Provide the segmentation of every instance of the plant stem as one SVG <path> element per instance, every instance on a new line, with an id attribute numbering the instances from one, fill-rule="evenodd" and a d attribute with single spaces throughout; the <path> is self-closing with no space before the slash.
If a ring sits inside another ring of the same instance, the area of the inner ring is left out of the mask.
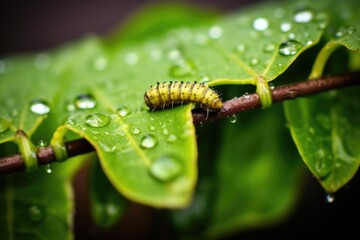
<path id="1" fill-rule="evenodd" d="M 271 93 L 273 103 L 281 102 L 282 101 L 296 98 L 314 94 L 330 90 L 348 86 L 360 84 L 360 72 L 351 73 L 319 79 L 315 79 L 311 81 L 304 81 L 277 87 L 272 90 Z M 261 103 L 259 95 L 256 93 L 255 93 L 229 100 L 223 103 L 223 107 L 221 111 L 211 114 L 207 117 L 205 112 L 193 113 L 193 120 L 195 124 L 214 121 L 220 119 L 231 116 L 240 112 L 261 107 Z"/>
<path id="2" fill-rule="evenodd" d="M 329 90 L 336 89 L 352 85 L 356 85 L 360 84 L 360 72 L 355 72 L 342 75 L 328 77 L 321 79 L 315 79 L 311 81 L 305 81 L 277 87 L 271 90 L 272 102 L 275 103 L 295 98 L 314 94 Z M 208 117 L 206 112 L 193 112 L 193 120 L 194 124 L 198 124 L 206 122 L 210 122 L 230 116 L 231 116 L 240 112 L 261 107 L 261 102 L 258 93 L 252 94 L 229 100 L 224 103 L 221 111 L 211 114 Z M 16 155 L 7 156 L 0 158 L 0 175 L 2 175 L 25 170 L 25 165 L 23 157 L 19 154 L 14 154 Z M 75 156 L 95 151 L 94 147 L 84 139 L 78 139 L 64 143 L 68 158 Z M 36 154 L 38 165 L 43 165 L 48 164 L 57 160 L 54 151 L 51 147 L 39 147 Z"/>

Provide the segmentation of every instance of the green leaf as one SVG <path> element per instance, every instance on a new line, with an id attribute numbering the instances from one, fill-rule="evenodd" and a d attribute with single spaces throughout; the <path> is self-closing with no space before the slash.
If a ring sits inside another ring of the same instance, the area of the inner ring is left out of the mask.
<path id="1" fill-rule="evenodd" d="M 360 161 L 360 153 L 358 145 L 360 137 L 360 129 L 359 124 L 360 118 L 360 114 L 354 114 L 360 112 L 360 105 L 359 88 L 355 88 L 350 90 L 340 90 L 322 94 L 318 96 L 285 103 L 286 116 L 290 127 L 291 133 L 296 144 L 303 159 L 311 171 L 328 193 L 329 192 L 335 192 L 352 178 L 358 169 Z"/>
<path id="2" fill-rule="evenodd" d="M 98 114 L 91 114 L 84 117 L 72 118 L 67 127 L 90 141 L 95 147 L 103 168 L 113 185 L 123 194 L 131 199 L 160 207 L 172 207 L 185 205 L 189 202 L 196 176 L 195 167 L 195 160 L 196 156 L 195 147 L 194 131 L 189 106 L 185 108 L 179 108 L 169 111 L 142 114 L 143 118 L 138 117 L 139 113 L 130 114 L 126 117 L 116 114 L 109 116 Z M 98 127 L 97 122 L 103 117 L 107 122 L 105 126 Z M 174 125 L 174 122 L 187 122 L 186 126 Z M 184 115 L 184 110 L 189 113 Z"/>
<path id="3" fill-rule="evenodd" d="M 66 163 L 61 164 L 55 164 L 52 166 L 42 167 L 35 173 L 22 173 L 5 176 L 0 177 L 0 203 L 2 207 L 0 209 L 0 239 L 73 239 L 73 234 L 71 230 L 73 226 L 72 214 L 74 209 L 74 202 L 71 184 L 71 177 L 69 173 L 74 171 L 78 166 L 82 159 L 74 159 Z"/>
<path id="4" fill-rule="evenodd" d="M 123 214 L 126 208 L 127 202 L 114 188 L 104 174 L 101 168 L 99 161 L 95 160 L 92 166 L 90 186 L 90 203 L 92 216 L 95 223 L 98 226 L 105 229 L 109 228 L 116 224 Z"/>
<path id="5" fill-rule="evenodd" d="M 221 138 L 224 144 L 223 144 L 218 155 L 216 170 L 217 182 L 216 186 L 217 192 L 212 207 L 210 222 L 205 232 L 206 236 L 216 237 L 242 229 L 256 228 L 273 224 L 290 212 L 295 203 L 296 198 L 299 192 L 300 174 L 302 170 L 299 158 L 289 136 L 286 131 L 279 107 L 275 105 L 271 110 L 248 113 L 239 117 L 235 123 L 225 123 Z"/>

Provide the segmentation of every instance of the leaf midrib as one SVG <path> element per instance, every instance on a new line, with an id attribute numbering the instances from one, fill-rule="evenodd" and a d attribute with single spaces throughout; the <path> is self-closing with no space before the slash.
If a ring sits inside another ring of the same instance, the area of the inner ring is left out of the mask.
<path id="1" fill-rule="evenodd" d="M 125 125 L 125 124 L 129 125 L 124 121 L 124 118 L 118 114 L 117 113 L 116 109 L 112 104 L 112 103 L 103 93 L 103 92 L 98 89 L 91 89 L 94 94 L 96 98 L 101 104 L 102 105 L 109 109 L 114 113 L 116 114 L 116 118 L 117 122 L 121 125 Z M 124 129 L 125 135 L 128 140 L 128 141 L 135 151 L 140 157 L 143 161 L 146 166 L 150 166 L 151 162 L 151 160 L 146 156 L 144 151 L 140 148 L 132 134 L 130 134 L 129 129 Z"/>

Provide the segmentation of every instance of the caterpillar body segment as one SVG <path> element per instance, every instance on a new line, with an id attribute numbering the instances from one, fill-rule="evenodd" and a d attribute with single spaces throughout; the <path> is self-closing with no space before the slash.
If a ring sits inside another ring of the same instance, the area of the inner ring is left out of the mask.
<path id="1" fill-rule="evenodd" d="M 207 111 L 218 111 L 222 109 L 223 104 L 221 99 L 218 93 L 214 90 L 204 83 L 188 82 L 173 82 L 169 81 L 171 82 L 158 83 L 154 86 L 151 86 L 149 90 L 145 92 L 144 97 L 144 101 L 147 106 L 152 110 L 159 109 L 164 109 L 176 105 L 190 103 L 190 102 L 198 104 Z"/>

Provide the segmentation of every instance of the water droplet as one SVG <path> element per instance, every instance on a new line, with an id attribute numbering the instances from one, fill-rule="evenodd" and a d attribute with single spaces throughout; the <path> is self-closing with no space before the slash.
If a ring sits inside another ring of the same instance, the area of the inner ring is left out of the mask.
<path id="1" fill-rule="evenodd" d="M 314 43 L 313 42 L 312 40 L 307 40 L 306 43 L 306 45 L 310 45 Z"/>
<path id="2" fill-rule="evenodd" d="M 331 203 L 333 203 L 335 200 L 334 194 L 331 193 L 327 193 L 325 196 L 325 198 L 326 202 Z"/>
<path id="3" fill-rule="evenodd" d="M 107 214 L 109 217 L 116 216 L 119 212 L 121 210 L 119 206 L 113 203 L 107 203 L 105 206 L 105 210 Z"/>
<path id="4" fill-rule="evenodd" d="M 294 55 L 304 46 L 301 43 L 295 40 L 288 40 L 288 41 L 281 43 L 279 47 L 279 52 L 281 55 L 288 56 Z"/>
<path id="5" fill-rule="evenodd" d="M 114 145 L 109 145 L 105 143 L 100 141 L 101 142 L 98 142 L 102 150 L 107 153 L 112 153 L 116 151 L 116 146 Z"/>
<path id="6" fill-rule="evenodd" d="M 86 109 L 91 109 L 95 108 L 96 104 L 97 104 L 95 98 L 90 94 L 81 94 L 76 97 L 74 104 L 77 109 L 85 110 Z"/>
<path id="7" fill-rule="evenodd" d="M 170 134 L 166 139 L 167 142 L 172 143 L 176 141 L 177 139 L 176 135 L 172 134 Z"/>
<path id="8" fill-rule="evenodd" d="M 130 112 L 130 111 L 127 107 L 123 106 L 125 107 L 120 107 L 118 110 L 118 114 L 123 117 L 127 116 Z"/>
<path id="9" fill-rule="evenodd" d="M 132 130 L 132 134 L 136 135 L 140 133 L 140 130 L 137 128 L 133 128 Z"/>
<path id="10" fill-rule="evenodd" d="M 150 52 L 150 58 L 155 61 L 158 61 L 162 59 L 163 54 L 161 50 L 157 49 L 152 49 Z"/>
<path id="11" fill-rule="evenodd" d="M 77 123 L 75 119 L 71 118 L 69 118 L 66 123 L 72 126 L 77 126 Z"/>
<path id="12" fill-rule="evenodd" d="M 325 151 L 322 149 L 318 149 L 316 153 L 317 157 L 319 158 L 323 158 L 325 155 Z"/>
<path id="13" fill-rule="evenodd" d="M 41 147 L 46 147 L 47 146 L 47 142 L 44 140 L 42 139 L 38 141 L 38 145 L 36 146 Z"/>
<path id="14" fill-rule="evenodd" d="M 269 53 L 273 52 L 275 49 L 275 45 L 271 43 L 266 43 L 263 48 L 263 51 Z"/>
<path id="15" fill-rule="evenodd" d="M 50 58 L 47 54 L 43 53 L 39 53 L 41 54 L 37 54 L 34 59 L 34 64 L 37 69 L 42 70 L 47 69 L 50 65 Z"/>
<path id="16" fill-rule="evenodd" d="M 50 164 L 49 162 L 46 166 L 46 171 L 48 174 L 52 173 L 52 169 Z"/>
<path id="17" fill-rule="evenodd" d="M 194 38 L 195 45 L 196 44 L 202 46 L 203 46 L 207 44 L 209 40 L 207 36 L 204 34 L 196 34 Z"/>
<path id="18" fill-rule="evenodd" d="M 237 120 L 237 116 L 234 114 L 229 117 L 230 123 L 236 123 Z"/>
<path id="19" fill-rule="evenodd" d="M 329 115 L 320 113 L 315 116 L 316 121 L 320 124 L 321 128 L 322 127 L 326 130 L 330 130 L 332 126 L 331 125 L 332 121 Z"/>
<path id="20" fill-rule="evenodd" d="M 0 117 L 0 133 L 3 133 L 7 131 L 10 127 L 10 122 Z"/>
<path id="21" fill-rule="evenodd" d="M 247 92 L 246 92 L 241 96 L 245 98 L 245 99 L 249 99 L 250 97 L 249 93 Z"/>
<path id="22" fill-rule="evenodd" d="M 163 156 L 159 158 L 158 158 L 151 164 L 150 169 L 149 169 L 152 176 L 161 181 L 168 181 L 172 180 L 177 176 L 178 176 L 181 171 L 181 167 L 179 163 L 172 157 L 168 156 Z"/>
<path id="23" fill-rule="evenodd" d="M 45 115 L 49 113 L 50 113 L 51 109 L 50 106 L 47 101 L 46 101 L 42 99 L 35 99 L 31 101 L 29 107 L 30 105 L 30 111 L 35 114 L 40 115 Z"/>
<path id="24" fill-rule="evenodd" d="M 198 83 L 199 82 L 203 83 L 201 82 L 207 83 L 207 82 L 211 81 L 211 80 L 210 76 L 209 76 L 205 74 L 201 74 L 198 79 Z"/>
<path id="25" fill-rule="evenodd" d="M 157 141 L 154 135 L 150 134 L 146 134 L 141 140 L 141 147 L 149 149 L 154 147 L 157 143 Z"/>
<path id="26" fill-rule="evenodd" d="M 253 21 L 253 28 L 258 31 L 262 31 L 266 30 L 269 26 L 269 21 L 267 19 L 263 18 L 258 18 Z"/>
<path id="27" fill-rule="evenodd" d="M 275 89 L 275 84 L 272 82 L 269 83 L 269 87 L 271 90 Z"/>
<path id="28" fill-rule="evenodd" d="M 170 76 L 174 78 L 183 78 L 192 76 L 196 74 L 197 72 L 194 63 L 188 60 L 183 60 L 181 61 L 180 61 L 175 65 L 172 66 L 169 71 Z"/>
<path id="29" fill-rule="evenodd" d="M 95 59 L 93 65 L 94 69 L 98 71 L 102 71 L 106 69 L 108 62 L 106 58 L 102 56 L 103 57 L 99 57 Z"/>
<path id="30" fill-rule="evenodd" d="M 288 36 L 289 39 L 294 40 L 296 36 L 294 33 L 289 33 Z"/>
<path id="31" fill-rule="evenodd" d="M 168 58 L 171 60 L 177 60 L 181 58 L 181 53 L 179 49 L 173 49 L 171 50 L 170 50 L 168 54 Z"/>
<path id="32" fill-rule="evenodd" d="M 308 9 L 303 9 L 299 11 L 294 15 L 294 21 L 298 23 L 306 23 L 311 21 L 313 17 L 313 12 Z"/>
<path id="33" fill-rule="evenodd" d="M 150 131 L 155 131 L 156 130 L 155 126 L 151 125 L 149 128 Z"/>
<path id="34" fill-rule="evenodd" d="M 240 44 L 236 46 L 235 51 L 240 52 L 241 52 L 241 53 L 245 51 L 245 45 L 244 44 Z"/>
<path id="35" fill-rule="evenodd" d="M 209 29 L 208 34 L 210 38 L 215 40 L 221 38 L 221 37 L 223 33 L 222 28 L 219 26 L 213 26 Z"/>
<path id="36" fill-rule="evenodd" d="M 165 129 L 162 129 L 162 134 L 164 135 L 168 135 L 169 133 L 168 129 L 167 128 L 163 128 Z"/>
<path id="37" fill-rule="evenodd" d="M 86 125 L 89 125 L 87 126 L 98 128 L 106 126 L 110 122 L 110 118 L 107 116 L 100 113 L 92 113 L 88 115 L 85 120 Z"/>
<path id="38" fill-rule="evenodd" d="M 34 206 L 30 206 L 28 210 L 28 215 L 31 220 L 31 221 L 38 222 L 44 219 L 45 215 L 45 209 L 39 206 L 33 205 Z"/>
<path id="39" fill-rule="evenodd" d="M 341 27 L 341 29 L 340 27 L 336 33 L 335 32 L 335 37 L 338 38 L 339 38 L 349 35 L 353 34 L 355 32 L 355 28 L 353 27 Z"/>
<path id="40" fill-rule="evenodd" d="M 250 63 L 250 65 L 254 66 L 258 64 L 258 62 L 259 62 L 257 58 L 251 58 Z"/>
<path id="41" fill-rule="evenodd" d="M 291 24 L 292 23 L 285 22 L 280 25 L 281 32 L 286 32 L 290 31 L 292 27 Z"/>
<path id="42" fill-rule="evenodd" d="M 130 66 L 136 65 L 138 63 L 139 59 L 138 54 L 137 54 L 133 52 L 126 54 L 125 59 L 125 63 Z"/>

